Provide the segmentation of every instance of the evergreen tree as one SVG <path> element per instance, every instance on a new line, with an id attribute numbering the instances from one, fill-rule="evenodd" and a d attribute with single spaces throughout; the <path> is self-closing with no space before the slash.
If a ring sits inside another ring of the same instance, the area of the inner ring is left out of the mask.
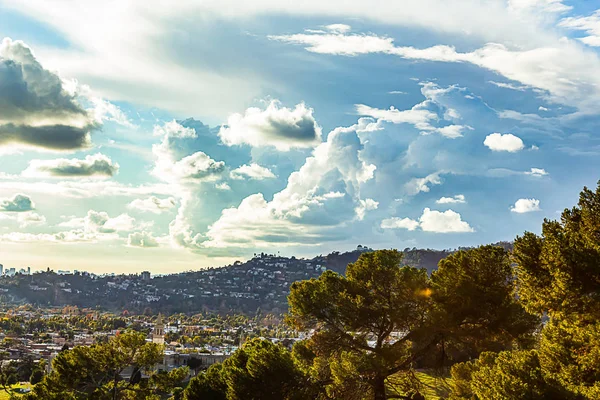
<path id="1" fill-rule="evenodd" d="M 465 352 L 485 350 L 490 343 L 499 348 L 512 346 L 514 340 L 525 335 L 533 329 L 535 321 L 520 308 L 514 296 L 509 262 L 504 249 L 487 246 L 460 252 L 441 262 L 439 270 L 429 279 L 426 270 L 400 266 L 402 254 L 394 250 L 384 250 L 363 254 L 356 263 L 349 264 L 345 276 L 327 271 L 319 278 L 292 284 L 289 300 L 289 324 L 298 329 L 315 331 L 299 354 L 304 357 L 314 377 L 327 387 L 328 395 L 334 398 L 355 399 L 386 399 L 390 375 L 410 375 L 412 368 L 435 353 L 446 358 L 445 349 L 454 349 L 455 355 Z"/>

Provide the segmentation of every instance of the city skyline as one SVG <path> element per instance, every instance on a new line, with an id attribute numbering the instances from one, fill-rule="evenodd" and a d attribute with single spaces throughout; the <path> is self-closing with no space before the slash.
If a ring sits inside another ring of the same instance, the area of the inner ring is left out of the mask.
<path id="1" fill-rule="evenodd" d="M 590 2 L 559 0 L 413 1 L 400 8 L 386 2 L 253 2 L 109 2 L 90 1 L 86 3 L 0 0 L 0 264 L 16 268 L 82 270 L 98 273 L 170 273 L 228 264 L 260 252 L 307 257 L 353 249 L 359 244 L 378 249 L 411 247 L 445 249 L 511 240 L 525 231 L 538 232 L 544 218 L 557 219 L 564 208 L 573 205 L 582 186 L 594 187 L 600 176 L 600 112 L 597 106 L 600 95 L 600 12 Z"/>

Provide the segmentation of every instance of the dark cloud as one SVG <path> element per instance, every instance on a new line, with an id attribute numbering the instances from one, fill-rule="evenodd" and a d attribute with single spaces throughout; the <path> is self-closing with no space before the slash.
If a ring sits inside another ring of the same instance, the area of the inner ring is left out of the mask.
<path id="1" fill-rule="evenodd" d="M 89 132 L 98 126 L 76 100 L 75 95 L 66 91 L 60 77 L 54 73 L 47 70 L 37 61 L 30 48 L 22 42 L 5 38 L 0 45 L 0 122 L 0 146 L 4 145 L 19 144 L 53 150 L 72 150 L 88 147 L 90 142 Z"/>
<path id="2" fill-rule="evenodd" d="M 34 126 L 6 124 L 0 126 L 0 145 L 20 144 L 35 147 L 58 151 L 63 150 L 77 150 L 86 148 L 91 146 L 90 131 L 95 125 L 89 125 L 83 128 L 79 128 L 74 126 L 64 125 Z"/>
<path id="3" fill-rule="evenodd" d="M 88 155 L 83 159 L 67 159 L 45 160 L 34 160 L 30 161 L 29 167 L 24 171 L 24 175 L 40 176 L 73 177 L 90 177 L 94 176 L 107 177 L 115 175 L 118 171 L 119 165 L 111 160 L 108 156 L 99 153 L 94 155 Z"/>
<path id="4" fill-rule="evenodd" d="M 0 199 L 0 211 L 9 212 L 23 212 L 30 211 L 34 209 L 34 204 L 29 196 L 22 194 L 15 194 L 12 198 L 6 199 Z"/>

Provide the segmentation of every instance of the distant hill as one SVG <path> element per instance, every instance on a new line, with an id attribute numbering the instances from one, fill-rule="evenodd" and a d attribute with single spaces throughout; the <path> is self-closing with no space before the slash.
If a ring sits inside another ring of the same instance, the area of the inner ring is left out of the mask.
<path id="1" fill-rule="evenodd" d="M 249 260 L 222 267 L 153 277 L 152 279 L 146 274 L 99 276 L 87 273 L 59 274 L 49 271 L 28 275 L 0 276 L 0 303 L 30 303 L 41 306 L 57 306 L 68 305 L 83 308 L 101 309 L 119 312 L 125 310 L 138 313 L 194 313 L 202 311 L 212 311 L 220 313 L 239 313 L 254 314 L 258 310 L 277 313 L 286 311 L 289 288 L 293 282 L 317 277 L 327 269 L 343 274 L 348 264 L 356 261 L 361 254 L 373 250 L 359 245 L 356 250 L 342 253 L 336 252 L 310 259 L 299 259 L 261 253 Z M 456 250 L 408 249 L 404 251 L 404 264 L 426 269 L 430 272 L 436 269 L 438 262 Z M 512 250 L 512 243 L 503 242 L 496 244 Z"/>

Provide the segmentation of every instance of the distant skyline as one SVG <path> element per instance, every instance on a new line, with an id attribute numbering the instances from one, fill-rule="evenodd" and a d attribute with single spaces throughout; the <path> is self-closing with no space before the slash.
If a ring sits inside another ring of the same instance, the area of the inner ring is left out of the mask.
<path id="1" fill-rule="evenodd" d="M 539 232 L 543 218 L 557 218 L 563 209 L 574 205 L 583 186 L 595 186 L 600 176 L 600 7 L 588 1 L 544 0 L 421 0 L 397 4 L 384 1 L 189 1 L 0 1 L 0 263 L 6 267 L 124 273 L 144 271 L 167 273 L 227 264 L 263 252 L 302 257 L 353 249 L 359 244 L 375 248 L 456 248 L 513 239 L 527 230 Z"/>

